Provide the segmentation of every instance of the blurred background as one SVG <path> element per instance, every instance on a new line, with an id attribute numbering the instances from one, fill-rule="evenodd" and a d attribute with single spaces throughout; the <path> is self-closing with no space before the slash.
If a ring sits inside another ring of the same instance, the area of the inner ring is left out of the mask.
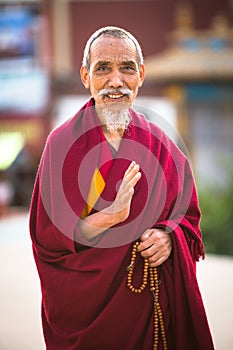
<path id="1" fill-rule="evenodd" d="M 11 278 L 2 290 L 5 299 L 9 294 L 7 287 L 19 290 L 24 296 L 27 289 L 29 302 L 34 291 L 39 301 L 39 287 L 34 267 L 29 267 L 33 262 L 29 250 L 27 219 L 33 185 L 40 157 L 48 134 L 53 128 L 74 115 L 90 96 L 82 85 L 79 75 L 83 51 L 87 39 L 99 26 L 112 25 L 123 27 L 136 36 L 141 44 L 145 60 L 146 80 L 137 97 L 135 107 L 145 112 L 147 117 L 162 127 L 175 130 L 182 138 L 174 136 L 174 141 L 183 149 L 182 139 L 190 159 L 196 180 L 203 217 L 201 225 L 208 258 L 214 277 L 219 270 L 218 283 L 212 280 L 212 286 L 206 284 L 206 276 L 202 274 L 204 288 L 207 292 L 206 302 L 216 307 L 213 291 L 220 282 L 219 278 L 224 277 L 222 284 L 232 279 L 233 233 L 233 14 L 233 0 L 127 0 L 104 1 L 92 0 L 50 0 L 6 1 L 0 0 L 0 231 L 2 261 L 5 265 L 4 273 L 5 281 Z M 14 251 L 15 266 L 20 249 L 28 249 L 19 256 L 28 277 L 23 284 L 16 270 L 8 268 Z M 6 336 L 12 331 L 5 318 L 0 349 L 14 349 L 14 344 Z M 233 349 L 233 339 L 228 337 L 224 347 L 221 336 L 225 334 L 222 330 L 215 337 L 220 344 L 219 350 Z M 232 313 L 224 309 L 222 321 L 232 323 Z M 41 345 L 25 345 L 15 349 L 44 349 Z M 13 308 L 4 303 L 5 317 Z M 217 330 L 217 321 L 211 319 L 212 327 Z M 228 262 L 222 269 L 218 269 L 221 263 Z M 233 291 L 232 283 L 225 293 Z M 38 308 L 36 322 L 40 323 Z M 211 308 L 211 318 L 215 313 Z M 217 256 L 220 260 L 212 260 Z"/>

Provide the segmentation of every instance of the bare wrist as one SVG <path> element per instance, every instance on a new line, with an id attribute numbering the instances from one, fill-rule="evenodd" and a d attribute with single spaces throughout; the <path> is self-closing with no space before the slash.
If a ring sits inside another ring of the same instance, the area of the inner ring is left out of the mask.
<path id="1" fill-rule="evenodd" d="M 113 226 L 121 222 L 122 221 L 121 218 L 120 212 L 115 210 L 114 205 L 110 205 L 110 206 L 103 210 L 103 214 L 104 212 L 106 215 L 106 219 L 108 223 L 109 227 Z"/>

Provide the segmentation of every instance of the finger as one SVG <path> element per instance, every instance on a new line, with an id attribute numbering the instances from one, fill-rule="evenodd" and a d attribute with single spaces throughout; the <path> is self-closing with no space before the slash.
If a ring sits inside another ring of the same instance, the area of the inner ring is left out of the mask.
<path id="1" fill-rule="evenodd" d="M 149 231 L 148 233 L 145 233 L 144 237 L 143 235 L 143 239 L 138 246 L 138 251 L 140 252 L 149 248 L 155 243 L 153 238 L 150 233 Z"/>
<path id="2" fill-rule="evenodd" d="M 134 161 L 132 161 L 127 169 L 126 168 L 125 175 L 126 175 L 133 169 L 136 164 L 136 162 Z"/>
<path id="3" fill-rule="evenodd" d="M 119 192 L 123 194 L 126 193 L 131 192 L 134 187 L 141 177 L 141 173 L 139 172 L 133 176 L 133 177 L 128 180 L 127 181 L 124 177 L 120 185 L 118 193 Z"/>
<path id="4" fill-rule="evenodd" d="M 162 245 L 168 238 L 168 234 L 162 229 L 156 229 L 152 228 L 154 229 L 148 229 L 142 234 L 141 238 L 141 242 L 144 242 L 150 239 L 148 243 L 152 243 L 151 242 L 152 239 L 153 243 L 157 242 L 158 244 L 160 241 Z"/>
<path id="5" fill-rule="evenodd" d="M 147 258 L 148 258 L 150 263 L 156 262 L 156 261 L 161 259 L 162 256 L 163 258 L 163 262 L 167 259 L 168 259 L 172 251 L 170 246 L 166 246 L 166 245 L 161 247 L 157 246 L 154 244 L 150 247 L 140 252 L 142 257 Z"/>
<path id="6" fill-rule="evenodd" d="M 131 187 L 134 187 L 140 179 L 141 177 L 141 172 L 137 172 L 137 174 L 131 179 L 130 184 Z"/>
<path id="7" fill-rule="evenodd" d="M 147 229 L 142 235 L 141 237 L 141 241 L 144 241 L 148 239 L 151 235 L 153 231 L 153 229 Z"/>
<path id="8" fill-rule="evenodd" d="M 136 164 L 132 167 L 129 168 L 131 169 L 128 168 L 125 173 L 124 176 L 123 180 L 128 181 L 132 180 L 132 179 L 139 171 L 139 166 L 140 165 Z"/>
<path id="9" fill-rule="evenodd" d="M 152 267 L 157 267 L 164 263 L 167 259 L 166 257 L 162 256 L 160 258 L 154 259 L 148 259 L 149 261 L 149 266 Z"/>
<path id="10" fill-rule="evenodd" d="M 170 255 L 168 251 L 165 247 L 159 247 L 154 244 L 151 245 L 151 246 L 146 249 L 145 249 L 140 252 L 142 257 L 148 259 L 150 263 L 154 263 L 161 259 L 163 257 L 164 261 Z"/>
<path id="11" fill-rule="evenodd" d="M 151 257 L 155 254 L 158 254 L 159 253 L 159 249 L 158 248 L 155 244 L 152 243 L 145 248 L 140 251 L 142 257 L 146 258 L 150 258 Z M 143 249 L 143 246 L 142 247 Z"/>

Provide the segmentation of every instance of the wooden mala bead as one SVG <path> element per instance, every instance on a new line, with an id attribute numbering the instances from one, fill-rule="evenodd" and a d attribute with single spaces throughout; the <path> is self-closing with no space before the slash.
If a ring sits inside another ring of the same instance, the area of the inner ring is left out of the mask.
<path id="1" fill-rule="evenodd" d="M 127 268 L 128 273 L 127 276 L 127 287 L 132 291 L 130 292 L 141 294 L 146 287 L 149 279 L 150 283 L 150 290 L 153 294 L 154 302 L 153 309 L 154 307 L 154 315 L 153 326 L 154 330 L 153 339 L 153 350 L 157 350 L 159 343 L 159 334 L 161 335 L 163 350 L 168 350 L 162 312 L 159 302 L 159 281 L 157 268 L 153 267 L 149 267 L 149 262 L 147 258 L 144 258 L 144 264 L 142 281 L 141 285 L 137 288 L 133 285 L 133 275 L 137 254 L 137 248 L 140 242 L 135 242 L 132 249 L 131 259 L 130 264 Z"/>

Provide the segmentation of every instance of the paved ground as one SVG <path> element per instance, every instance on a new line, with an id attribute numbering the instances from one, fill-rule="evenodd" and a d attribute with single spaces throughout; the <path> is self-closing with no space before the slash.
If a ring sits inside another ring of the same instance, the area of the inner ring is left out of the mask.
<path id="1" fill-rule="evenodd" d="M 32 255 L 30 242 L 28 232 L 28 217 L 26 213 L 0 220 L 0 269 L 1 276 L 0 297 L 0 350 L 45 350 L 42 334 L 40 319 L 40 291 L 38 278 Z M 199 282 L 216 347 L 216 350 L 233 350 L 233 333 L 232 329 L 233 321 L 233 259 L 208 255 L 205 261 L 198 264 L 198 274 Z"/>

